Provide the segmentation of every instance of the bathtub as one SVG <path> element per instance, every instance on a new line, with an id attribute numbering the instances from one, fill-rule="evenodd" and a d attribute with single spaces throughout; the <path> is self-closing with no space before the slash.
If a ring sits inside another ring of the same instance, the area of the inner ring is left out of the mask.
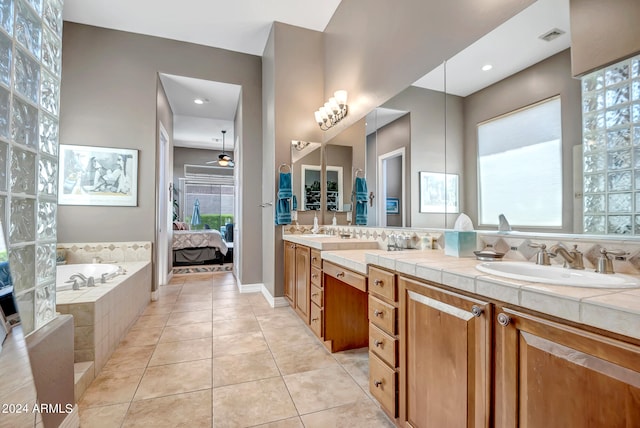
<path id="1" fill-rule="evenodd" d="M 101 278 L 103 274 L 115 274 L 121 268 L 117 265 L 111 264 L 73 264 L 57 265 L 56 290 L 58 292 L 67 290 L 71 290 L 73 286 L 73 280 L 69 279 L 73 275 L 79 273 L 88 278 L 93 276 L 95 285 L 99 286 L 101 282 Z"/>

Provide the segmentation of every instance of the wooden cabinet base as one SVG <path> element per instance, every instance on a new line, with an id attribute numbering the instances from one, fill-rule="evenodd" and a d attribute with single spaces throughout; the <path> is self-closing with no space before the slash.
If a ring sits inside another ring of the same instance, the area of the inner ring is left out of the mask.
<path id="1" fill-rule="evenodd" d="M 330 342 L 330 352 L 336 352 L 351 349 L 356 349 L 368 346 L 367 293 L 328 275 L 324 275 L 324 317 L 325 321 L 324 332 L 324 339 Z"/>

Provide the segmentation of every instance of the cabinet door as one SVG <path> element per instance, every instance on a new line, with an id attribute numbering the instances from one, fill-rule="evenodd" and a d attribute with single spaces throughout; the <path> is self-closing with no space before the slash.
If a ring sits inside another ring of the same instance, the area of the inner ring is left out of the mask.
<path id="1" fill-rule="evenodd" d="M 296 274 L 295 273 L 295 252 L 296 244 L 288 242 L 284 242 L 284 294 L 291 306 L 295 308 L 295 302 L 294 304 Z"/>
<path id="2" fill-rule="evenodd" d="M 309 317 L 310 301 L 310 248 L 301 245 L 297 245 L 295 251 L 296 276 L 295 287 L 295 310 L 308 325 L 310 321 Z"/>
<path id="3" fill-rule="evenodd" d="M 640 347 L 526 314 L 507 309 L 498 310 L 495 330 L 496 342 L 496 400 L 496 427 L 509 427 L 546 428 L 550 426 L 567 427 L 640 427 Z"/>
<path id="4" fill-rule="evenodd" d="M 492 306 L 488 303 L 401 277 L 399 281 L 400 293 L 400 413 L 402 426 L 421 427 L 488 427 L 490 422 L 491 332 Z"/>

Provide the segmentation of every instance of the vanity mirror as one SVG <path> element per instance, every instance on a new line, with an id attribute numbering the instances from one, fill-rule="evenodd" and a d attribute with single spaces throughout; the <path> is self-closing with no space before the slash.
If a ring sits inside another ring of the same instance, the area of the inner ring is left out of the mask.
<path id="1" fill-rule="evenodd" d="M 321 209 L 321 192 L 322 188 L 321 169 L 321 143 L 293 140 L 291 146 L 292 193 L 295 198 L 297 211 L 316 211 Z"/>
<path id="2" fill-rule="evenodd" d="M 17 318 L 14 299 L 13 298 L 13 285 L 9 268 L 8 251 L 4 235 L 3 226 L 0 221 L 0 350 L 2 349 L 2 345 L 7 335 L 11 329 L 11 324 L 8 317 L 13 315 L 13 318 Z"/>

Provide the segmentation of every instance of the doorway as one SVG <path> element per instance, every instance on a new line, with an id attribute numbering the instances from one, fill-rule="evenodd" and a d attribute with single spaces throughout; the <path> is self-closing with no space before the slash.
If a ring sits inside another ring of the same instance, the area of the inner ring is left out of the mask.
<path id="1" fill-rule="evenodd" d="M 406 163 L 405 148 L 403 147 L 398 149 L 378 156 L 378 169 L 377 190 L 378 196 L 377 211 L 378 225 L 382 227 L 390 226 L 395 227 L 406 227 L 405 179 Z"/>

